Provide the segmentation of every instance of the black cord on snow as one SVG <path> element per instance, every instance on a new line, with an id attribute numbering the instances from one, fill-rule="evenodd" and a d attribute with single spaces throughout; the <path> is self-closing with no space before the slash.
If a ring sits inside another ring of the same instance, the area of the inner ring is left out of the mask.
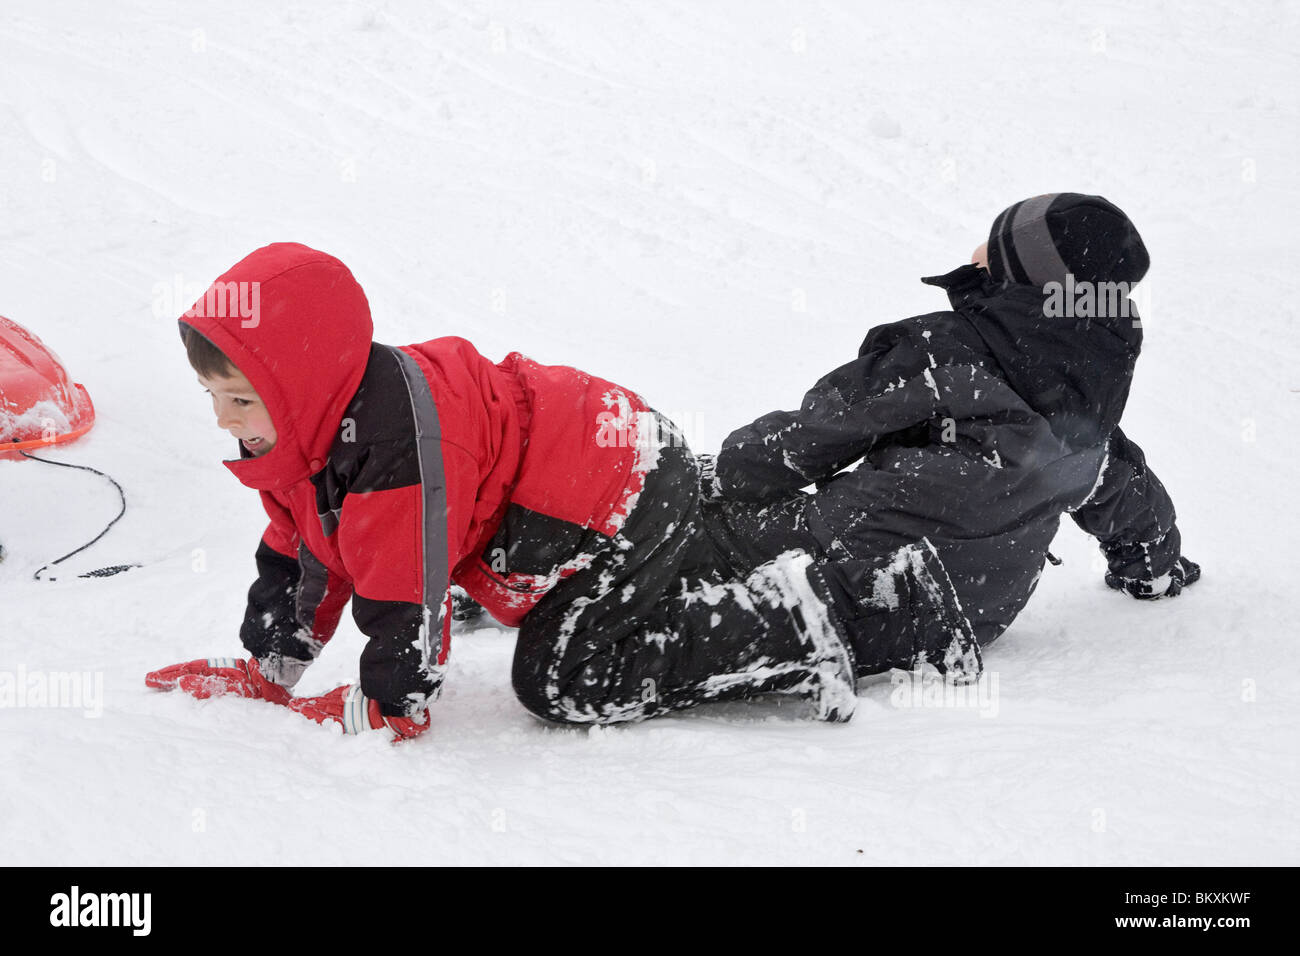
<path id="1" fill-rule="evenodd" d="M 29 459 L 55 465 L 88 471 L 106 478 L 118 492 L 121 502 L 121 510 L 97 536 L 85 544 L 55 560 L 48 563 L 37 570 L 34 575 L 34 580 L 57 581 L 55 577 L 44 578 L 40 577 L 44 571 L 89 548 L 103 538 L 125 513 L 126 509 L 125 493 L 119 483 L 110 476 L 89 466 L 71 464 L 38 457 L 20 449 L 20 454 Z M 78 575 L 83 578 L 110 576 L 142 565 L 136 564 L 121 564 L 89 571 Z"/>

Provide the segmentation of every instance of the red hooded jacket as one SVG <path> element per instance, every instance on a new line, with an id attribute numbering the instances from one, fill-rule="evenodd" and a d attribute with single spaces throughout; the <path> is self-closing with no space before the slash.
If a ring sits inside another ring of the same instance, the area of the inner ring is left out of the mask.
<path id="1" fill-rule="evenodd" d="M 374 343 L 368 301 L 348 269 L 335 258 L 298 244 L 278 243 L 257 250 L 223 274 L 180 321 L 207 337 L 245 375 L 268 409 L 278 440 L 268 453 L 225 462 L 242 483 L 259 491 L 270 521 L 257 550 L 257 573 L 240 638 L 272 679 L 291 687 L 332 634 L 350 597 L 358 627 L 369 638 L 361 660 L 361 689 L 390 715 L 418 713 L 435 697 L 443 678 L 449 647 L 448 585 L 457 582 L 501 622 L 516 627 L 542 596 L 617 533 L 644 484 L 644 468 L 636 440 L 648 407 L 631 391 L 571 368 L 538 365 L 516 352 L 494 365 L 462 338 L 449 337 L 397 348 Z"/>

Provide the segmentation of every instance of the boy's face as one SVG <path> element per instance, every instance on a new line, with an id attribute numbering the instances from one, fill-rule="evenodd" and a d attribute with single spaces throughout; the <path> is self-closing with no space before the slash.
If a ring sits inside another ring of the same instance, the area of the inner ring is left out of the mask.
<path id="1" fill-rule="evenodd" d="M 987 250 L 987 241 L 976 248 L 972 256 L 971 262 L 981 268 L 988 269 Z"/>
<path id="2" fill-rule="evenodd" d="M 266 407 L 243 374 L 236 369 L 232 375 L 211 377 L 198 376 L 199 383 L 211 394 L 218 425 L 240 440 L 245 448 L 255 456 L 262 456 L 274 447 L 277 436 Z"/>

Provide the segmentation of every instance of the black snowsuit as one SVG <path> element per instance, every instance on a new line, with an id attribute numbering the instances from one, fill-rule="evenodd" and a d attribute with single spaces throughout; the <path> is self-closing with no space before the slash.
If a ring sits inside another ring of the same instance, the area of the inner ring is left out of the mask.
<path id="1" fill-rule="evenodd" d="M 734 580 L 728 579 L 702 529 L 699 512 L 700 478 L 696 460 L 672 422 L 655 414 L 654 465 L 647 471 L 645 485 L 619 532 L 574 563 L 577 569 L 548 592 L 520 624 L 512 677 L 517 697 L 530 711 L 545 718 L 566 723 L 608 723 L 642 719 L 707 702 L 743 699 L 766 693 L 796 693 L 812 698 L 819 718 L 844 721 L 852 714 L 852 658 L 837 620 L 826 608 L 833 594 L 809 557 L 771 562 Z"/>
<path id="2" fill-rule="evenodd" d="M 515 693 L 529 710 L 547 719 L 574 723 L 637 720 L 706 702 L 743 699 L 765 693 L 795 693 L 811 698 L 815 715 L 827 720 L 846 720 L 853 712 L 853 676 L 894 666 L 909 669 L 927 662 L 957 680 L 974 679 L 981 667 L 977 641 L 933 550 L 914 541 L 879 560 L 849 560 L 816 564 L 812 552 L 783 549 L 737 572 L 709 535 L 701 516 L 698 463 L 671 422 L 657 416 L 660 440 L 645 486 L 617 537 L 585 556 L 577 571 L 557 584 L 521 623 L 513 672 Z M 854 660 L 860 648 L 865 654 L 865 668 Z"/>
<path id="3" fill-rule="evenodd" d="M 703 504 L 707 532 L 737 575 L 791 548 L 805 548 L 821 560 L 878 562 L 901 546 L 926 537 L 940 555 L 981 646 L 997 638 L 1011 623 L 1032 595 L 1063 512 L 1100 541 L 1113 574 L 1148 579 L 1167 573 L 1179 557 L 1180 543 L 1172 502 L 1137 447 L 1119 428 L 1143 334 L 1135 314 L 1102 318 L 1046 317 L 1043 291 L 1027 285 L 998 285 L 984 269 L 969 265 L 924 281 L 947 290 L 953 308 L 877 327 L 869 332 L 855 360 L 827 374 L 807 393 L 799 411 L 773 412 L 730 434 L 716 460 L 716 498 Z M 885 668 L 860 646 L 856 648 L 859 674 Z M 816 483 L 816 494 L 799 490 Z"/>

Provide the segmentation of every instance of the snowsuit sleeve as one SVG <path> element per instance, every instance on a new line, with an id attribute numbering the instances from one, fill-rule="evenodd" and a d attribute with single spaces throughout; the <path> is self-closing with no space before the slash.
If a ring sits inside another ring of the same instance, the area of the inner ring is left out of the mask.
<path id="1" fill-rule="evenodd" d="M 360 681 L 363 694 L 379 703 L 387 716 L 411 716 L 423 711 L 439 692 L 449 652 L 450 627 L 449 590 L 451 572 L 462 557 L 477 490 L 477 462 L 467 451 L 433 436 L 407 441 L 384 442 L 368 448 L 342 502 L 338 531 L 339 551 L 354 584 L 353 613 L 357 626 L 368 639 L 360 660 Z"/>
<path id="2" fill-rule="evenodd" d="M 264 676 L 290 690 L 333 633 L 352 590 L 344 579 L 328 571 L 303 544 L 288 511 L 269 494 L 262 492 L 263 504 L 271 520 L 255 552 L 257 576 L 250 589 L 245 615 L 240 634 L 243 645 L 259 662 Z"/>
<path id="3" fill-rule="evenodd" d="M 1107 559 L 1110 572 L 1123 578 L 1149 580 L 1168 573 L 1180 555 L 1181 543 L 1173 504 L 1163 485 L 1147 465 L 1142 450 L 1116 427 L 1107 443 L 1107 457 L 1096 487 L 1090 497 L 1070 514 L 1076 524 L 1087 533 L 1097 538 Z"/>
<path id="4" fill-rule="evenodd" d="M 717 487 L 723 497 L 755 501 L 774 499 L 827 479 L 864 455 L 879 438 L 926 421 L 934 408 L 914 399 L 933 395 L 937 390 L 929 373 L 932 364 L 924 349 L 917 346 L 908 330 L 898 323 L 877 328 L 867 339 L 858 358 L 828 373 L 807 392 L 798 411 L 774 411 L 729 434 L 716 460 Z"/>

